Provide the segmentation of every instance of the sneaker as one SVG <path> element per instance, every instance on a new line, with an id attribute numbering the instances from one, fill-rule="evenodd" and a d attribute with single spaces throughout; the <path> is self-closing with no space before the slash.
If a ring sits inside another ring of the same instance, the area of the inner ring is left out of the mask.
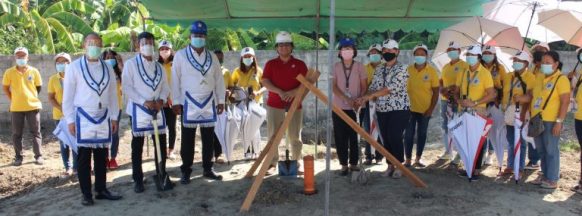
<path id="1" fill-rule="evenodd" d="M 426 166 L 424 162 L 425 161 L 420 160 L 416 161 L 413 165 L 415 167 L 421 168 L 425 168 Z"/>
<path id="2" fill-rule="evenodd" d="M 380 175 L 384 177 L 389 177 L 393 175 L 394 169 L 395 171 L 394 167 L 390 166 L 389 165 L 385 172 Z"/>
<path id="3" fill-rule="evenodd" d="M 529 170 L 539 170 L 540 167 L 539 164 L 535 163 L 537 164 L 535 164 L 530 161 L 525 167 L 524 169 Z"/>
<path id="4" fill-rule="evenodd" d="M 542 185 L 542 184 L 544 181 L 544 179 L 542 175 L 539 175 L 536 179 L 528 183 L 535 185 Z"/>
<path id="5" fill-rule="evenodd" d="M 116 161 L 115 159 L 111 159 L 108 164 L 108 166 L 110 170 L 114 170 L 118 168 L 119 168 L 119 166 Z"/>
<path id="6" fill-rule="evenodd" d="M 69 177 L 73 174 L 72 173 L 71 169 L 68 169 L 62 173 L 61 172 L 61 176 L 60 177 L 64 179 Z"/>
<path id="7" fill-rule="evenodd" d="M 23 159 L 21 158 L 16 158 L 13 163 L 13 166 L 21 166 L 23 162 Z"/>
<path id="8" fill-rule="evenodd" d="M 548 189 L 557 189 L 558 185 L 557 182 L 553 182 L 548 180 L 544 180 L 540 186 L 541 188 Z"/>
<path id="9" fill-rule="evenodd" d="M 37 156 L 35 163 L 38 165 L 43 165 L 44 164 L 44 160 L 40 155 L 38 158 Z"/>

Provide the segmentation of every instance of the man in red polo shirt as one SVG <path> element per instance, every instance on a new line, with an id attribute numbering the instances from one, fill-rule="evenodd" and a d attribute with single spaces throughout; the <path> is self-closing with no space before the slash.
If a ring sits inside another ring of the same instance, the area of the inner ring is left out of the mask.
<path id="1" fill-rule="evenodd" d="M 300 74 L 306 75 L 308 70 L 306 64 L 302 61 L 295 58 L 291 55 L 294 47 L 291 36 L 288 32 L 279 32 L 276 37 L 276 49 L 279 56 L 268 61 L 265 65 L 261 83 L 269 90 L 267 105 L 267 124 L 269 137 L 273 136 L 277 129 L 276 126 L 282 123 L 300 85 L 300 83 L 295 77 Z M 302 111 L 300 107 L 295 113 L 287 130 L 287 146 L 290 146 L 291 160 L 298 160 L 301 158 L 302 142 L 300 137 L 302 125 Z M 274 158 L 268 172 L 270 174 L 274 173 L 277 162 L 279 158 L 278 153 Z"/>

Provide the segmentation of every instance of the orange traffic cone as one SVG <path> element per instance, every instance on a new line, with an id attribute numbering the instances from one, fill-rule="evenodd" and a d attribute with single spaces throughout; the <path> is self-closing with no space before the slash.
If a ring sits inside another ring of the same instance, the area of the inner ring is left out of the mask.
<path id="1" fill-rule="evenodd" d="M 317 193 L 317 190 L 315 189 L 314 168 L 314 157 L 310 155 L 308 155 L 303 158 L 304 164 L 304 194 L 307 195 L 312 195 Z"/>

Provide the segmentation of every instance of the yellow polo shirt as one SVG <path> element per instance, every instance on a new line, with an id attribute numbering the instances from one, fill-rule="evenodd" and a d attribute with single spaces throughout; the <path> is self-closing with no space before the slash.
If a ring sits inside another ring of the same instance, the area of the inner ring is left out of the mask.
<path id="1" fill-rule="evenodd" d="M 261 68 L 253 68 L 245 74 L 240 68 L 236 68 L 233 72 L 231 78 L 232 86 L 237 86 L 242 88 L 246 90 L 250 85 L 253 89 L 253 91 L 257 91 L 261 89 L 260 80 L 262 79 L 262 75 L 263 73 Z M 263 99 L 262 94 L 255 96 L 255 100 L 259 103 L 263 103 Z"/>
<path id="2" fill-rule="evenodd" d="M 162 64 L 166 73 L 167 81 L 170 87 L 172 84 L 172 62 L 168 62 L 170 63 L 166 63 Z"/>
<path id="3" fill-rule="evenodd" d="M 4 86 L 9 86 L 12 96 L 10 107 L 10 112 L 22 112 L 40 109 L 42 109 L 42 104 L 38 96 L 37 86 L 38 87 L 42 86 L 42 81 L 41 76 L 39 72 L 35 67 L 27 66 L 27 70 L 23 73 L 17 70 L 16 66 L 13 66 L 5 71 L 2 82 Z"/>
<path id="4" fill-rule="evenodd" d="M 561 75 L 561 71 L 557 70 L 559 71 L 548 77 L 544 77 L 542 84 L 534 87 L 533 91 L 532 112 L 532 116 L 538 114 L 536 113 L 542 112 L 542 117 L 543 121 L 554 122 L 558 116 L 559 112 L 560 104 L 560 95 L 566 94 L 570 94 L 570 83 L 567 76 L 563 75 L 557 80 L 558 76 Z M 552 89 L 556 85 L 555 89 L 549 99 L 548 98 Z M 541 110 L 546 102 L 548 100 L 546 108 L 543 111 Z"/>
<path id="5" fill-rule="evenodd" d="M 492 76 L 494 83 L 495 88 L 498 89 L 502 89 L 503 84 L 505 84 L 505 79 L 507 75 L 507 72 L 505 68 L 501 65 L 500 64 L 497 68 L 497 73 L 494 73 L 492 69 L 493 69 L 493 64 L 491 67 L 483 66 L 488 70 L 489 70 Z"/>
<path id="6" fill-rule="evenodd" d="M 55 98 L 58 103 L 62 105 L 63 93 L 63 85 L 62 85 L 64 78 L 64 73 L 61 75 L 60 73 L 56 73 L 49 78 L 48 88 L 47 92 L 55 94 Z M 53 120 L 59 120 L 63 117 L 63 113 L 60 110 L 53 107 Z"/>
<path id="7" fill-rule="evenodd" d="M 460 60 L 454 64 L 449 63 L 444 66 L 441 71 L 441 79 L 443 83 L 443 87 L 449 87 L 457 84 L 457 76 L 464 71 L 468 70 L 469 66 L 465 61 L 461 60 Z M 443 100 L 447 100 L 446 96 L 441 96 L 442 101 Z"/>
<path id="8" fill-rule="evenodd" d="M 578 108 L 575 114 L 575 119 L 580 120 L 582 120 L 582 94 L 581 90 L 582 88 L 578 88 L 578 89 L 575 100 L 576 100 L 576 104 L 578 105 Z"/>
<path id="9" fill-rule="evenodd" d="M 376 68 L 377 67 L 375 67 L 370 63 L 369 63 L 365 65 L 365 67 L 367 75 L 367 84 L 368 86 L 372 83 L 374 75 Z"/>
<path id="10" fill-rule="evenodd" d="M 504 109 L 509 105 L 514 104 L 513 99 L 510 99 L 510 91 L 513 92 L 511 97 L 521 95 L 527 94 L 523 91 L 522 84 L 520 83 L 518 78 L 514 76 L 516 72 L 507 74 L 505 78 L 503 86 L 503 93 L 502 106 Z M 535 85 L 535 76 L 530 71 L 526 70 L 520 75 L 523 81 L 526 85 L 526 91 L 532 90 Z"/>
<path id="11" fill-rule="evenodd" d="M 480 65 L 476 71 L 471 72 L 470 69 L 466 69 L 464 72 L 458 73 L 456 86 L 458 86 L 460 90 L 461 97 L 469 95 L 467 99 L 469 99 L 473 101 L 477 101 L 481 99 L 485 96 L 486 89 L 495 87 L 494 86 L 493 80 L 490 72 L 486 68 Z M 468 85 L 467 75 L 469 75 L 470 82 L 469 87 L 469 92 L 467 92 L 467 83 Z M 477 106 L 478 107 L 485 108 L 486 104 L 485 103 Z"/>
<path id="12" fill-rule="evenodd" d="M 410 99 L 411 109 L 412 112 L 420 113 L 424 113 L 430 108 L 433 92 L 433 88 L 439 88 L 439 78 L 435 68 L 427 64 L 426 67 L 419 71 L 416 69 L 415 64 L 411 64 L 408 68 L 409 77 L 407 86 L 408 94 Z"/>

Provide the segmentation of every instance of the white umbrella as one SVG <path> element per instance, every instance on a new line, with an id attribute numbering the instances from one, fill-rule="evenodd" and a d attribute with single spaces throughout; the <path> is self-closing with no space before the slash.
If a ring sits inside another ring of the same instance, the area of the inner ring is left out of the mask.
<path id="1" fill-rule="evenodd" d="M 214 128 L 214 131 L 216 135 L 218 140 L 220 143 L 224 153 L 227 160 L 228 161 L 230 161 L 231 157 L 232 154 L 229 154 L 226 144 L 226 131 L 228 122 L 227 118 L 228 112 L 226 111 L 217 116 L 217 120 L 216 124 Z"/>
<path id="2" fill-rule="evenodd" d="M 520 149 L 522 148 L 521 130 L 523 123 L 520 118 L 520 112 L 519 107 L 516 107 L 515 113 L 514 124 L 514 143 L 511 144 L 514 145 L 514 166 L 513 168 L 514 172 L 514 176 L 516 183 L 519 181 L 520 175 L 519 176 L 520 164 L 521 153 Z"/>
<path id="3" fill-rule="evenodd" d="M 454 143 L 458 151 L 465 166 L 468 178 L 471 179 L 474 170 L 476 165 L 477 150 L 482 148 L 487 139 L 487 136 L 492 124 L 492 120 L 468 113 L 465 113 L 449 122 L 448 127 L 455 141 Z"/>
<path id="4" fill-rule="evenodd" d="M 537 25 L 538 21 L 538 12 L 550 9 L 558 8 L 559 2 L 555 0 L 499 0 L 482 4 L 484 10 L 483 17 L 503 23 L 513 26 L 518 27 L 522 36 L 543 42 L 548 43 L 561 40 L 561 38 L 553 32 L 544 27 Z"/>
<path id="5" fill-rule="evenodd" d="M 248 105 L 247 110 L 248 115 L 246 119 L 245 123 L 243 127 L 243 143 L 248 143 L 244 149 L 246 150 L 249 145 L 253 148 L 255 153 L 261 150 L 260 141 L 260 129 L 267 116 L 266 109 L 264 108 L 254 101 L 250 101 Z M 259 138 L 257 142 L 257 140 L 257 134 Z"/>
<path id="6" fill-rule="evenodd" d="M 518 29 L 512 26 L 495 21 L 480 17 L 471 17 L 462 22 L 441 31 L 439 40 L 435 49 L 432 61 L 439 68 L 441 68 L 450 61 L 446 53 L 448 46 L 451 41 L 455 41 L 462 49 L 470 46 L 476 44 L 490 45 L 496 47 L 498 59 L 505 65 L 511 65 L 512 63 L 510 59 L 518 50 L 522 50 L 523 40 Z"/>
<path id="7" fill-rule="evenodd" d="M 68 126 L 65 120 L 63 119 L 64 120 L 60 120 L 55 129 L 53 132 L 54 135 L 66 145 L 69 146 L 76 154 L 78 149 L 75 137 L 71 135 L 68 129 Z"/>
<path id="8" fill-rule="evenodd" d="M 492 106 L 489 110 L 493 123 L 488 137 L 492 144 L 497 158 L 498 164 L 499 169 L 501 169 L 503 162 L 505 146 L 508 145 L 507 138 L 507 133 L 504 113 L 498 108 Z"/>
<path id="9" fill-rule="evenodd" d="M 234 146 L 239 133 L 240 128 L 240 124 L 241 118 L 239 112 L 237 112 L 236 108 L 230 108 L 230 106 L 226 106 L 226 110 L 222 114 L 218 115 L 217 122 L 215 126 L 215 133 L 221 145 L 224 154 L 227 161 L 232 161 Z"/>
<path id="10" fill-rule="evenodd" d="M 568 43 L 577 46 L 582 47 L 582 12 L 570 10 L 570 11 L 555 9 L 539 13 L 539 24 L 553 31 Z M 582 6 L 580 6 L 580 10 L 582 10 Z"/>

